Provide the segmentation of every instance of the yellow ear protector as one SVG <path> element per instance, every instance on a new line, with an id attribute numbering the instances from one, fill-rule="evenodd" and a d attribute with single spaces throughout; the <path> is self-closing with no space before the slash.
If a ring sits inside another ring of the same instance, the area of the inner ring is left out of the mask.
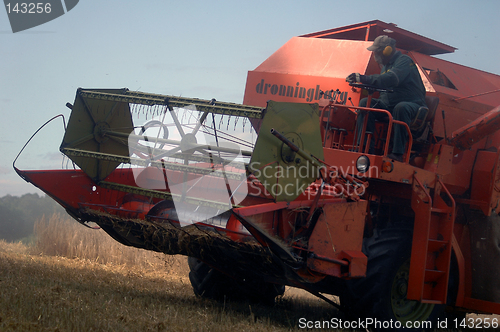
<path id="1" fill-rule="evenodd" d="M 390 46 L 386 46 L 383 51 L 382 54 L 387 57 L 388 56 L 390 56 L 392 54 L 393 50 L 394 49 Z"/>

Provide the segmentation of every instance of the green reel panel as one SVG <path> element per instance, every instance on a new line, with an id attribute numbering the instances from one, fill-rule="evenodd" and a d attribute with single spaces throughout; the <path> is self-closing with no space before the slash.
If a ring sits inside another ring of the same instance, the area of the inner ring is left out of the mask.
<path id="1" fill-rule="evenodd" d="M 281 134 L 296 146 L 308 154 L 320 160 L 324 160 L 319 120 L 319 104 L 291 103 L 269 101 L 250 163 L 249 169 L 259 180 L 270 194 L 278 201 L 292 201 L 300 195 L 311 183 L 317 179 L 319 170 L 308 161 L 271 133 L 272 128 Z"/>
<path id="2" fill-rule="evenodd" d="M 89 152 L 96 152 L 118 156 L 129 157 L 129 151 L 127 140 L 121 140 L 107 136 L 106 133 L 112 131 L 129 135 L 133 129 L 133 123 L 128 102 L 96 99 L 80 94 L 80 88 L 77 92 L 68 124 L 60 149 L 62 152 L 66 148 Z M 89 177 L 98 182 L 106 178 L 121 163 L 117 161 L 92 158 L 76 156 L 70 156 L 73 162 L 81 168 Z M 125 89 L 87 90 L 88 91 L 106 92 L 116 94 L 123 94 L 127 91 Z"/>

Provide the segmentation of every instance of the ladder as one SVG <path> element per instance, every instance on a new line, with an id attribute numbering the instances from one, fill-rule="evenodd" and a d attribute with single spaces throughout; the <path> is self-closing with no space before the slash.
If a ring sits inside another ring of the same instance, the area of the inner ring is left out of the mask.
<path id="1" fill-rule="evenodd" d="M 439 177 L 437 175 L 432 196 L 430 190 L 422 184 L 415 172 L 414 176 L 411 206 L 415 214 L 413 240 L 407 296 L 411 300 L 416 300 L 426 303 L 442 304 L 446 303 L 449 277 L 452 247 L 453 229 L 455 218 L 455 201 Z"/>

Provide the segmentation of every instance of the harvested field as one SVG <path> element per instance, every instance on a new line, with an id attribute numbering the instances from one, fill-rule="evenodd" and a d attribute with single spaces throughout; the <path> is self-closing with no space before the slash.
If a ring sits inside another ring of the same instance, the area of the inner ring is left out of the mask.
<path id="1" fill-rule="evenodd" d="M 49 220 L 37 222 L 37 245 L 30 247 L 17 243 L 0 242 L 0 331 L 235 331 L 280 331 L 299 330 L 298 323 L 300 317 L 311 319 L 329 319 L 338 315 L 337 310 L 324 302 L 295 290 L 287 292 L 273 307 L 248 303 L 220 303 L 195 297 L 189 282 L 186 258 L 179 256 L 167 256 L 139 249 L 125 247 L 99 231 L 87 229 L 73 221 L 68 221 L 53 215 Z M 92 239 L 96 235 L 98 240 Z"/>
<path id="2" fill-rule="evenodd" d="M 164 255 L 139 249 L 126 247 L 113 240 L 101 231 L 88 229 L 71 220 L 55 216 L 36 223 L 36 240 L 32 246 L 0 241 L 0 331 L 293 331 L 300 330 L 300 319 L 305 318 L 309 321 L 329 322 L 333 319 L 343 319 L 343 315 L 331 306 L 300 290 L 288 288 L 283 297 L 279 298 L 273 307 L 243 302 L 218 302 L 201 299 L 194 296 L 188 277 L 187 261 L 185 257 Z"/>

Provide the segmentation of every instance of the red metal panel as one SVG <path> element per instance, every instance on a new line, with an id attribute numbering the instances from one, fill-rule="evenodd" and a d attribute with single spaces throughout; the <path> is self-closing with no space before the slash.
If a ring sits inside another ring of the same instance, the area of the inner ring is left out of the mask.
<path id="1" fill-rule="evenodd" d="M 340 40 L 318 39 L 313 38 L 293 37 L 256 68 L 255 71 L 264 72 L 269 72 L 293 75 L 305 75 L 344 78 L 353 72 L 357 72 L 364 73 L 370 59 L 372 53 L 366 49 L 372 44 L 371 42 Z"/>
<path id="2" fill-rule="evenodd" d="M 83 202 L 87 203 L 102 204 L 113 206 L 117 206 L 126 194 L 121 192 L 115 192 L 112 196 L 110 190 L 99 188 L 95 184 L 82 170 L 30 170 L 28 171 L 20 171 L 23 177 L 54 199 L 60 204 L 66 208 L 78 209 Z M 130 169 L 112 173 L 120 178 L 120 183 L 128 185 L 135 185 L 134 177 Z"/>
<path id="3" fill-rule="evenodd" d="M 268 100 L 292 102 L 317 102 L 324 107 L 328 101 L 328 96 L 320 96 L 319 91 L 339 90 L 344 93 L 340 99 L 346 102 L 348 97 L 352 97 L 352 102 L 357 106 L 359 99 L 359 91 L 354 93 L 345 80 L 350 73 L 355 72 L 372 74 L 380 71 L 371 57 L 371 53 L 366 48 L 372 43 L 359 41 L 329 40 L 310 38 L 294 37 L 274 53 L 253 71 L 249 72 L 245 91 L 244 104 L 260 106 L 264 106 Z"/>
<path id="4" fill-rule="evenodd" d="M 413 185 L 413 189 L 411 205 L 413 210 L 415 211 L 415 221 L 411 259 L 407 298 L 413 300 L 417 300 L 421 301 L 424 297 L 424 285 L 425 271 L 428 257 L 427 252 L 427 244 L 429 237 L 430 220 L 431 216 L 432 199 L 422 183 L 421 183 L 416 176 Z"/>
<path id="5" fill-rule="evenodd" d="M 331 204 L 323 206 L 323 213 L 319 219 L 309 239 L 309 251 L 317 255 L 332 260 L 341 259 L 349 259 L 344 253 L 348 251 L 357 252 L 361 254 L 361 258 L 365 257 L 365 261 L 361 260 L 355 260 L 356 264 L 354 270 L 350 269 L 350 271 L 359 277 L 364 275 L 366 271 L 362 269 L 363 263 L 366 269 L 366 258 L 361 252 L 367 205 L 367 201 L 360 201 L 358 202 L 348 202 Z M 319 272 L 340 277 L 339 273 L 340 271 L 338 264 L 322 259 L 311 259 L 308 259 L 308 267 L 313 270 Z M 357 257 L 360 255 L 353 255 Z"/>
<path id="6" fill-rule="evenodd" d="M 500 303 L 498 303 L 486 301 L 475 299 L 469 298 L 465 298 L 463 308 L 470 309 L 471 309 L 477 312 L 481 312 L 493 314 L 500 314 Z"/>
<path id="7" fill-rule="evenodd" d="M 461 195 L 469 188 L 470 184 L 470 180 L 474 163 L 475 161 L 476 151 L 460 151 L 456 150 L 452 158 L 451 172 L 448 174 L 443 176 L 443 181 L 451 192 L 454 194 Z"/>
<path id="8" fill-rule="evenodd" d="M 498 105 L 500 96 L 500 76 L 450 62 L 415 52 L 408 53 L 420 67 L 426 87 L 427 92 L 435 92 L 440 99 L 440 103 L 438 107 L 433 126 L 435 135 L 439 137 L 444 137 L 444 128 L 441 111 L 445 109 L 446 119 L 446 129 L 448 134 L 469 123 Z"/>
<path id="9" fill-rule="evenodd" d="M 494 185 L 494 178 L 496 175 L 498 155 L 496 152 L 484 151 L 478 151 L 477 157 L 472 176 L 471 195 L 470 199 L 484 202 L 484 205 L 480 207 L 485 215 L 490 215 L 491 211 L 490 200 L 491 202 Z"/>

